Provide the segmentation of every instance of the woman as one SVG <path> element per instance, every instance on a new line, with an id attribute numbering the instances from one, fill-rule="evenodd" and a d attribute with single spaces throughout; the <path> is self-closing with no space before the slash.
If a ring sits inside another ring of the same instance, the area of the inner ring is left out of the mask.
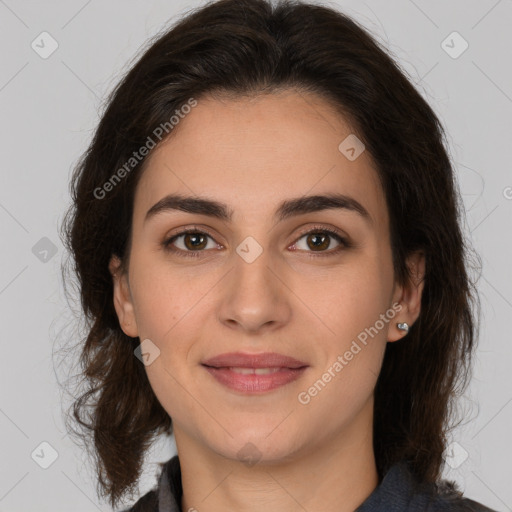
<path id="1" fill-rule="evenodd" d="M 80 357 L 89 389 L 74 402 L 73 416 L 93 440 L 100 491 L 114 507 L 136 488 L 146 451 L 159 434 L 174 435 L 178 454 L 162 465 L 157 486 L 128 510 L 137 511 L 219 510 L 270 511 L 491 510 L 463 496 L 454 483 L 440 480 L 453 400 L 467 382 L 475 344 L 474 285 L 468 276 L 465 246 L 459 223 L 462 210 L 439 119 L 388 55 L 368 33 L 344 15 L 329 8 L 302 2 L 269 3 L 265 0 L 220 0 L 195 10 L 151 44 L 113 92 L 91 144 L 75 172 L 72 190 L 74 203 L 65 222 L 64 238 L 76 263 L 84 314 L 92 321 Z"/>

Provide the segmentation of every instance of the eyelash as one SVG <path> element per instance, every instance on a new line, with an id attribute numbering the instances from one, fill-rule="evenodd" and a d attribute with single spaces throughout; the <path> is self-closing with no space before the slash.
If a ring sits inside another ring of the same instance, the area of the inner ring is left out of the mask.
<path id="1" fill-rule="evenodd" d="M 313 233 L 317 234 L 319 233 L 328 234 L 337 240 L 341 244 L 336 249 L 328 251 L 321 251 L 317 255 L 313 252 L 307 251 L 312 258 L 321 257 L 326 257 L 336 255 L 341 251 L 352 247 L 351 243 L 339 233 L 335 230 L 319 226 L 314 226 L 313 228 L 301 233 L 297 240 L 298 240 L 307 235 Z M 213 239 L 214 239 L 212 235 L 203 229 L 194 228 L 187 228 L 167 239 L 163 241 L 162 245 L 165 250 L 183 257 L 201 257 L 200 253 L 205 252 L 205 250 L 193 251 L 186 251 L 173 247 L 171 243 L 181 236 L 191 233 L 196 234 L 206 235 Z"/>

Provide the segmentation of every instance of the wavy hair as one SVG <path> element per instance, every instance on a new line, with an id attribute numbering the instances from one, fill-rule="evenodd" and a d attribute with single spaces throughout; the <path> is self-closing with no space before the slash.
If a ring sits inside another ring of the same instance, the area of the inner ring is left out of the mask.
<path id="1" fill-rule="evenodd" d="M 423 250 L 427 260 L 420 314 L 404 341 L 387 344 L 382 369 L 375 388 L 374 427 L 374 450 L 380 479 L 392 464 L 406 458 L 420 481 L 435 482 L 440 478 L 450 422 L 454 419 L 455 401 L 468 385 L 478 317 L 471 306 L 480 304 L 474 283 L 469 277 L 469 248 L 461 228 L 464 209 L 447 149 L 446 135 L 438 118 L 391 55 L 378 41 L 348 16 L 329 7 L 297 0 L 218 0 L 193 10 L 148 42 L 106 100 L 103 111 L 89 147 L 75 166 L 70 185 L 72 202 L 63 219 L 61 237 L 73 260 L 72 270 L 63 265 L 63 272 L 76 275 L 82 319 L 86 322 L 86 334 L 80 342 L 80 392 L 69 411 L 72 424 L 67 426 L 94 453 L 99 493 L 114 506 L 129 492 L 133 494 L 140 477 L 146 452 L 160 434 L 172 434 L 172 420 L 154 395 L 142 363 L 133 355 L 141 340 L 123 334 L 113 304 L 113 281 L 107 265 L 112 255 L 118 255 L 125 270 L 128 264 L 134 193 L 148 157 L 142 159 L 104 194 L 97 191 L 147 142 L 147 138 L 193 97 L 198 101 L 206 94 L 238 98 L 290 89 L 317 94 L 331 104 L 349 123 L 374 160 L 387 202 L 395 278 L 401 285 L 411 278 L 405 258 L 415 250 Z"/>

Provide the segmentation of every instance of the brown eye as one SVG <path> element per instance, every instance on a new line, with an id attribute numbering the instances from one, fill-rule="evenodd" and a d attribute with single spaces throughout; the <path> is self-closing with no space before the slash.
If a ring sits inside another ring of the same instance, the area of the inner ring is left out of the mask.
<path id="1" fill-rule="evenodd" d="M 189 229 L 181 232 L 164 241 L 163 246 L 167 251 L 178 254 L 178 253 L 187 256 L 199 256 L 199 254 L 209 248 L 218 248 L 218 246 L 210 235 L 196 229 Z M 208 247 L 208 242 L 212 239 L 212 246 Z"/>
<path id="2" fill-rule="evenodd" d="M 307 241 L 308 247 L 314 250 L 320 250 L 327 249 L 330 244 L 330 236 L 326 234 L 320 233 L 312 233 L 307 236 Z"/>
<path id="3" fill-rule="evenodd" d="M 187 248 L 191 250 L 202 249 L 206 246 L 206 238 L 208 238 L 201 233 L 188 233 L 182 236 L 184 237 L 184 243 Z"/>
<path id="4" fill-rule="evenodd" d="M 326 256 L 335 254 L 342 250 L 350 247 L 350 245 L 346 239 L 340 236 L 337 232 L 324 228 L 314 228 L 303 234 L 294 245 L 294 247 L 303 251 L 311 253 L 325 253 Z M 330 246 L 333 239 L 337 242 L 337 246 L 333 248 Z M 305 244 L 303 244 L 302 239 L 305 239 Z M 318 254 L 319 256 L 324 254 Z"/>
<path id="5" fill-rule="evenodd" d="M 353 246 L 350 242 L 335 231 L 330 229 L 316 227 L 302 234 L 296 243 L 292 246 L 292 250 L 300 249 L 301 252 L 308 253 L 311 257 L 320 256 L 334 256 L 344 249 L 348 249 Z M 197 257 L 208 254 L 207 249 L 219 249 L 223 248 L 217 244 L 211 235 L 195 228 L 184 230 L 177 234 L 163 241 L 162 245 L 165 250 L 178 256 Z M 331 246 L 332 239 L 338 242 L 334 249 Z M 212 241 L 212 246 L 208 247 L 208 241 Z M 306 241 L 305 246 L 299 246 L 303 244 L 302 239 Z"/>

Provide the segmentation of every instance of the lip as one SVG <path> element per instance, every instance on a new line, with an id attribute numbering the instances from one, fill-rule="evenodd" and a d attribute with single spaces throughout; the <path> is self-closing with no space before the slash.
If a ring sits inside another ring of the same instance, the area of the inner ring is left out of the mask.
<path id="1" fill-rule="evenodd" d="M 233 352 L 219 355 L 201 362 L 206 370 L 220 383 L 232 390 L 248 394 L 257 394 L 267 392 L 282 386 L 299 378 L 307 368 L 307 364 L 294 358 L 271 352 L 256 354 L 250 354 L 238 352 Z M 259 374 L 253 373 L 239 373 L 232 368 L 255 369 L 265 368 L 272 369 L 270 373 Z"/>
<path id="2" fill-rule="evenodd" d="M 294 358 L 273 352 L 268 352 L 255 354 L 251 354 L 239 352 L 231 352 L 218 355 L 202 362 L 203 365 L 219 368 L 222 367 L 261 368 L 279 367 L 284 368 L 300 368 L 308 364 Z"/>

